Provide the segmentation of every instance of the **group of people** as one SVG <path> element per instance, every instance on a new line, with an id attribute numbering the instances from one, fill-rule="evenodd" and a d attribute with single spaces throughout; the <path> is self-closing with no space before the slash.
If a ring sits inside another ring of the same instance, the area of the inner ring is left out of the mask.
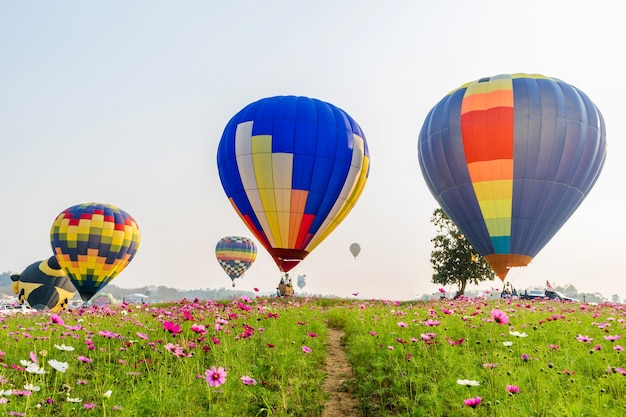
<path id="1" fill-rule="evenodd" d="M 514 296 L 518 296 L 517 290 L 515 288 L 511 286 L 510 282 L 507 282 L 504 287 L 501 293 L 501 298 L 509 298 Z"/>

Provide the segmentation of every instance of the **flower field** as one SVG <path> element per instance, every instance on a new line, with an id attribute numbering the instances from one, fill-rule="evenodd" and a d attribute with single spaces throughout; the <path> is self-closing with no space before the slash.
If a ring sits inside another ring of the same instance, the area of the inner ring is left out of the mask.
<path id="1" fill-rule="evenodd" d="M 360 401 L 354 416 L 490 416 L 626 416 L 626 374 L 621 336 L 626 322 L 625 306 L 617 304 L 590 305 L 542 301 L 467 299 L 406 302 L 285 298 L 284 299 L 244 298 L 220 302 L 183 300 L 169 305 L 122 305 L 68 310 L 59 315 L 40 313 L 29 316 L 9 316 L 0 318 L 3 331 L 0 342 L 0 415 L 37 416 L 321 416 L 327 394 L 322 391 L 328 328 L 339 328 L 345 332 L 344 345 L 355 374 L 343 385 Z"/>

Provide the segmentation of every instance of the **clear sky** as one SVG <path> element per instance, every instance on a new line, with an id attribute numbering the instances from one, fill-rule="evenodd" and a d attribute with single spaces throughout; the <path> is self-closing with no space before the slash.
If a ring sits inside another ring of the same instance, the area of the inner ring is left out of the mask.
<path id="1" fill-rule="evenodd" d="M 231 117 L 250 102 L 274 95 L 303 95 L 327 101 L 347 111 L 363 128 L 370 148 L 371 168 L 368 182 L 356 207 L 338 228 L 293 271 L 293 275 L 307 274 L 306 292 L 404 300 L 435 291 L 429 260 L 435 229 L 429 219 L 437 204 L 427 189 L 417 159 L 417 137 L 427 113 L 445 94 L 468 81 L 503 73 L 537 73 L 565 80 L 584 91 L 603 113 L 607 125 L 608 157 L 600 178 L 584 203 L 527 268 L 509 273 L 516 287 L 573 284 L 579 291 L 626 295 L 624 212 L 626 83 L 625 32 L 622 1 L 406 1 L 324 0 L 276 1 L 0 1 L 0 204 L 0 271 L 20 271 L 31 263 L 52 255 L 48 235 L 54 218 L 68 206 L 93 201 L 112 204 L 132 214 L 143 236 L 137 256 L 113 283 L 126 288 L 157 284 L 185 289 L 229 287 L 230 281 L 215 259 L 215 243 L 225 235 L 251 235 L 228 202 L 218 177 L 216 151 L 223 129 Z M 239 289 L 273 291 L 281 274 L 261 245 L 256 262 L 237 285 Z M 348 250 L 351 242 L 359 242 L 363 250 L 355 261 Z M 489 285 L 502 287 L 499 279 Z"/>

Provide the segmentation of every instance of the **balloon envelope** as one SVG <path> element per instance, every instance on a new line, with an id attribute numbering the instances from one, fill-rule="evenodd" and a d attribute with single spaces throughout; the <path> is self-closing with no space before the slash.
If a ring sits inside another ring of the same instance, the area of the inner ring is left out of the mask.
<path id="1" fill-rule="evenodd" d="M 364 189 L 369 170 L 369 153 L 365 137 L 360 127 L 347 113 L 331 104 L 307 97 L 279 96 L 259 100 L 245 107 L 230 120 L 224 131 L 218 148 L 217 159 L 220 178 L 228 198 L 240 217 L 258 240 L 268 251 L 281 271 L 288 272 L 302 260 L 332 232 L 352 209 Z"/>
<path id="2" fill-rule="evenodd" d="M 297 280 L 297 284 L 300 289 L 304 288 L 306 284 L 306 275 L 298 275 Z"/>
<path id="3" fill-rule="evenodd" d="M 50 235 L 52 248 L 59 263 L 63 268 L 85 302 L 87 301 L 121 272 L 134 257 L 138 249 L 140 241 L 140 232 L 135 220 L 126 212 L 111 205 L 92 202 L 73 206 L 65 210 L 57 216 L 52 225 Z"/>
<path id="4" fill-rule="evenodd" d="M 598 109 L 582 91 L 560 80 L 539 75 L 509 74 L 485 78 L 464 85 L 448 94 L 429 113 L 422 127 L 418 142 L 419 163 L 428 187 L 442 208 L 503 281 L 510 267 L 526 266 L 557 232 L 586 197 L 598 178 L 606 157 L 606 137 L 604 120 Z"/>
<path id="5" fill-rule="evenodd" d="M 250 267 L 255 260 L 257 255 L 257 251 L 256 246 L 253 241 L 246 237 L 236 236 L 230 236 L 220 239 L 217 244 L 215 251 L 218 262 L 223 269 L 233 282 L 236 278 L 240 278 Z"/>
<path id="6" fill-rule="evenodd" d="M 51 312 L 58 313 L 66 309 L 70 301 L 76 293 L 76 289 L 66 274 L 57 262 L 56 257 L 53 256 L 48 259 L 33 263 L 27 267 L 20 274 L 12 275 L 12 290 L 17 295 L 21 305 L 25 301 L 33 308 L 39 310 L 48 310 Z"/>
<path id="7" fill-rule="evenodd" d="M 359 254 L 361 250 L 360 244 L 356 243 L 352 243 L 350 246 L 350 250 L 351 254 L 354 256 L 355 260 L 356 258 Z"/>

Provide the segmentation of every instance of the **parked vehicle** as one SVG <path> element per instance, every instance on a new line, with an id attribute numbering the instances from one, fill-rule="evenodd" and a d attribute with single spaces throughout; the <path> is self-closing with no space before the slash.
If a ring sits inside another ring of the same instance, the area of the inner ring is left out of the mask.
<path id="1" fill-rule="evenodd" d="M 557 291 L 551 290 L 529 290 L 522 293 L 521 298 L 530 300 L 535 299 L 548 299 L 561 301 L 576 302 L 580 301 L 574 298 L 568 297 Z"/>
<path id="2" fill-rule="evenodd" d="M 4 304 L 0 306 L 0 315 L 4 315 L 27 314 L 32 314 L 38 311 L 25 304 L 12 305 Z"/>

